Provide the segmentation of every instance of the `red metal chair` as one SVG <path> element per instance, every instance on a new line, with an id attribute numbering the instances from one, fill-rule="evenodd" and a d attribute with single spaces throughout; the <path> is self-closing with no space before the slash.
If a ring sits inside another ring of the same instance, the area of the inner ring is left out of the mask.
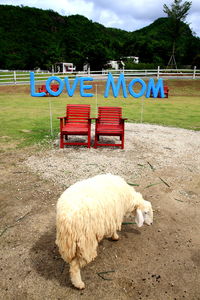
<path id="1" fill-rule="evenodd" d="M 89 148 L 90 148 L 91 138 L 91 126 L 90 109 L 90 105 L 68 104 L 66 108 L 66 117 L 58 117 L 59 120 L 60 118 L 60 148 L 64 148 L 64 145 L 85 145 Z M 87 142 L 74 142 L 76 141 L 71 142 L 67 142 L 64 140 L 67 140 L 69 135 L 76 135 L 87 136 Z"/>
<path id="2" fill-rule="evenodd" d="M 123 118 L 122 117 L 122 108 L 120 107 L 98 107 L 98 118 L 96 118 L 95 131 L 95 137 L 94 148 L 96 148 L 99 146 L 116 146 L 120 147 L 124 150 L 124 124 L 127 119 Z M 120 137 L 121 143 L 114 143 L 116 144 L 110 143 L 101 143 L 99 142 L 100 136 L 118 136 Z"/>
<path id="3" fill-rule="evenodd" d="M 46 85 L 40 85 L 42 86 L 38 88 L 38 91 L 39 93 L 44 92 L 46 93 L 46 96 L 49 96 L 49 94 L 46 88 Z M 59 87 L 59 85 L 57 84 L 52 84 L 51 86 L 51 90 L 55 92 L 58 91 Z"/>
<path id="4" fill-rule="evenodd" d="M 169 90 L 168 86 L 164 86 L 164 90 L 165 98 L 168 98 Z"/>
<path id="5" fill-rule="evenodd" d="M 59 87 L 59 85 L 57 84 L 52 84 L 51 86 L 51 90 L 55 92 L 58 91 Z"/>
<path id="6" fill-rule="evenodd" d="M 164 87 L 164 98 L 168 98 L 169 90 L 168 86 L 166 84 Z M 160 92 L 158 92 L 158 94 L 157 98 L 161 98 Z M 150 97 L 153 97 L 153 93 L 151 91 Z"/>
<path id="7" fill-rule="evenodd" d="M 47 93 L 46 86 L 44 85 L 40 85 L 42 86 L 38 88 L 38 92 L 40 93 L 43 92 Z"/>

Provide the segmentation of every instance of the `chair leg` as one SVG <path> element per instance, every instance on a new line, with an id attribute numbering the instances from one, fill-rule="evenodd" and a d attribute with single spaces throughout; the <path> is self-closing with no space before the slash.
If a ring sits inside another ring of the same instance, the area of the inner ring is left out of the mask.
<path id="1" fill-rule="evenodd" d="M 89 130 L 88 137 L 88 143 L 87 147 L 90 148 L 91 144 L 91 135 Z"/>
<path id="2" fill-rule="evenodd" d="M 95 134 L 94 148 L 97 148 L 97 144 L 98 138 L 97 134 Z"/>
<path id="3" fill-rule="evenodd" d="M 64 136 L 61 132 L 60 135 L 60 148 L 64 148 L 64 145 L 63 140 Z"/>
<path id="4" fill-rule="evenodd" d="M 121 137 L 121 149 L 124 149 L 124 134 L 122 134 Z"/>

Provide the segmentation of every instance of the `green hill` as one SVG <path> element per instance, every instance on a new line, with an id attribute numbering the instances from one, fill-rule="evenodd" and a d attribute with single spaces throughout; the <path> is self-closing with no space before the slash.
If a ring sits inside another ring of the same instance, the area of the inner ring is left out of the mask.
<path id="1" fill-rule="evenodd" d="M 160 18 L 150 25 L 140 30 L 133 32 L 129 32 L 119 29 L 107 28 L 80 15 L 67 16 L 62 16 L 51 10 L 44 10 L 22 6 L 0 5 L 0 69 L 32 69 L 40 67 L 42 69 L 51 69 L 52 64 L 60 61 L 73 62 L 76 66 L 78 70 L 82 70 L 84 62 L 89 61 L 92 70 L 99 70 L 109 59 L 119 59 L 125 56 L 140 56 L 140 62 L 164 65 L 168 62 L 171 48 L 171 44 L 168 18 Z M 200 53 L 200 39 L 193 35 L 188 25 L 184 24 L 185 30 L 177 45 L 177 64 L 193 64 L 195 59 Z"/>
<path id="2" fill-rule="evenodd" d="M 170 28 L 170 18 L 159 18 L 152 23 L 148 26 L 136 31 L 131 34 L 131 38 L 125 43 L 125 47 L 129 50 L 127 53 L 131 51 L 135 51 L 135 55 L 140 56 L 140 61 L 147 63 L 152 62 L 162 65 L 166 65 L 171 55 L 172 46 L 172 42 Z M 193 36 L 192 32 L 187 24 L 182 23 L 183 32 L 178 40 L 176 44 L 176 58 L 178 66 L 185 65 L 191 65 L 195 63 L 195 59 L 198 54 L 200 54 L 200 39 L 194 36 Z"/>

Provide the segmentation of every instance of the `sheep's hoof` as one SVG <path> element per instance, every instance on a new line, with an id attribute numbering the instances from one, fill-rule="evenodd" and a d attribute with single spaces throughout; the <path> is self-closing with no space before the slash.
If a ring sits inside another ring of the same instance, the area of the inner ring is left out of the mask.
<path id="1" fill-rule="evenodd" d="M 119 238 L 118 234 L 114 233 L 116 234 L 112 234 L 114 235 L 111 237 L 113 241 L 118 241 L 119 239 Z"/>
<path id="2" fill-rule="evenodd" d="M 86 288 L 85 287 L 85 286 L 84 282 L 82 282 L 74 286 L 76 287 L 76 288 L 81 290 Z"/>
<path id="3" fill-rule="evenodd" d="M 112 241 L 118 241 L 120 239 L 118 238 L 112 238 Z"/>

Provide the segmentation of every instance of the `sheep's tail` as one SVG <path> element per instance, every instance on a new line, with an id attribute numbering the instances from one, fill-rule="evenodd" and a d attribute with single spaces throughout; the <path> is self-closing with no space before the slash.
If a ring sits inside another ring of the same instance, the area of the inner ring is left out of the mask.
<path id="1" fill-rule="evenodd" d="M 76 256 L 77 249 L 77 245 L 76 240 L 77 239 L 73 238 L 74 234 L 74 232 L 70 231 L 70 227 L 67 228 L 65 222 L 66 221 L 58 220 L 57 221 L 57 228 L 56 239 L 56 243 L 59 249 L 59 251 L 63 259 L 69 263 L 73 260 L 72 259 Z"/>
<path id="2" fill-rule="evenodd" d="M 66 221 L 63 221 L 58 218 L 57 221 L 57 226 L 56 243 L 59 249 L 59 251 L 63 259 L 69 263 L 75 258 L 79 260 L 80 266 L 83 266 L 88 263 L 92 261 L 97 255 L 98 238 L 94 234 L 90 229 L 89 231 L 91 232 L 87 232 L 80 234 L 81 231 L 80 228 L 76 228 L 70 224 L 70 226 L 67 226 Z"/>

